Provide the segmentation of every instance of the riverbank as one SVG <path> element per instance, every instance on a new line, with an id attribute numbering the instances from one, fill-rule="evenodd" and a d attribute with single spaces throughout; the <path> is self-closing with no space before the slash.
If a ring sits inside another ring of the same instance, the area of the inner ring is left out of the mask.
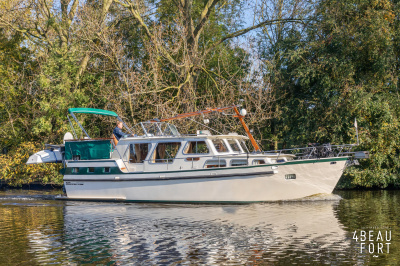
<path id="1" fill-rule="evenodd" d="M 62 185 L 54 184 L 42 184 L 38 182 L 34 182 L 30 184 L 24 184 L 20 186 L 11 186 L 5 183 L 4 181 L 0 180 L 0 189 L 5 190 L 21 189 L 24 190 L 43 190 L 58 189 L 62 189 L 63 186 Z"/>

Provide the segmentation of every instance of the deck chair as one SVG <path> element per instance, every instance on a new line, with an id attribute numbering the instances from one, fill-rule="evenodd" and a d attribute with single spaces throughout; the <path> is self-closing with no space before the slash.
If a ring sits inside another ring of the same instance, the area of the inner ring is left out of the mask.
<path id="1" fill-rule="evenodd" d="M 118 142 L 118 141 L 114 134 L 112 134 L 112 138 L 111 136 L 114 146 L 117 146 Z"/>

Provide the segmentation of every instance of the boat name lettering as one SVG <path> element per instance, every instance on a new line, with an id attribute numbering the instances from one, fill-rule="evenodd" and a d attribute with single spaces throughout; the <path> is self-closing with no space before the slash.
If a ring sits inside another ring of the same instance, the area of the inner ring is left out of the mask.
<path id="1" fill-rule="evenodd" d="M 67 185 L 83 185 L 83 182 L 72 182 L 68 181 L 64 184 Z"/>

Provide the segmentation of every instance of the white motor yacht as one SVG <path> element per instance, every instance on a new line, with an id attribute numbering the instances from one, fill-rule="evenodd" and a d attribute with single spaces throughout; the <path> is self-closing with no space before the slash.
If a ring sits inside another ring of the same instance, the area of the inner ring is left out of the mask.
<path id="1" fill-rule="evenodd" d="M 137 124 L 141 132 L 134 132 L 124 122 L 124 126 L 133 135 L 124 137 L 118 141 L 114 138 L 92 139 L 76 118 L 75 113 L 93 114 L 111 116 L 121 120 L 117 114 L 111 111 L 87 108 L 71 108 L 67 111 L 75 120 L 86 135 L 82 140 L 77 138 L 72 126 L 74 137 L 69 132 L 62 145 L 47 145 L 45 150 L 32 155 L 26 164 L 47 163 L 63 163 L 64 167 L 61 171 L 64 177 L 66 199 L 87 200 L 107 200 L 141 202 L 210 203 L 244 203 L 298 199 L 320 193 L 331 193 L 335 187 L 350 159 L 353 154 L 350 150 L 354 145 L 343 145 L 325 148 L 326 156 L 321 156 L 321 149 L 310 147 L 296 150 L 298 154 L 290 154 L 288 150 L 262 152 L 243 120 L 245 111 L 233 106 L 212 109 L 179 115 L 171 118 L 154 120 Z M 196 134 L 186 135 L 180 134 L 178 130 L 170 121 L 209 113 L 226 111 L 230 109 L 235 110 L 234 116 L 238 118 L 244 127 L 247 136 L 231 133 L 223 135 L 213 135 L 210 130 L 198 130 Z M 250 152 L 246 144 L 247 139 L 252 143 L 254 151 Z"/>

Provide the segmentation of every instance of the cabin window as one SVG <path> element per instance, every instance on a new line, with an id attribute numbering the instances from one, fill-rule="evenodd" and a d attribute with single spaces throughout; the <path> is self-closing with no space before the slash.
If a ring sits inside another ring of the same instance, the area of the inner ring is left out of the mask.
<path id="1" fill-rule="evenodd" d="M 95 172 L 95 168 L 93 167 L 89 167 L 88 169 L 88 173 L 94 173 Z"/>
<path id="2" fill-rule="evenodd" d="M 212 159 L 214 160 L 207 160 L 205 164 L 205 168 L 211 168 L 226 167 L 226 161 L 224 160 Z"/>
<path id="3" fill-rule="evenodd" d="M 213 139 L 212 141 L 216 150 L 218 151 L 216 152 L 228 152 L 228 150 L 223 140 L 221 139 Z"/>
<path id="4" fill-rule="evenodd" d="M 265 160 L 261 159 L 257 159 L 253 160 L 253 163 L 251 164 L 256 165 L 260 165 L 265 164 Z"/>
<path id="5" fill-rule="evenodd" d="M 240 148 L 239 145 L 236 140 L 232 139 L 229 139 L 227 140 L 230 146 L 234 152 L 239 152 L 240 154 L 241 150 Z"/>
<path id="6" fill-rule="evenodd" d="M 153 163 L 172 163 L 177 154 L 181 144 L 180 142 L 167 142 L 165 143 L 158 143 L 156 148 L 153 153 Z"/>
<path id="7" fill-rule="evenodd" d="M 129 162 L 132 163 L 143 163 L 149 151 L 149 148 L 150 144 L 148 143 L 131 143 L 129 146 Z"/>
<path id="8" fill-rule="evenodd" d="M 209 150 L 205 141 L 189 141 L 186 145 L 183 153 L 186 154 L 205 154 L 209 153 Z"/>
<path id="9" fill-rule="evenodd" d="M 241 166 L 248 165 L 248 161 L 245 159 L 233 159 L 235 160 L 231 160 L 231 166 Z"/>
<path id="10" fill-rule="evenodd" d="M 105 167 L 104 169 L 104 173 L 110 173 L 111 171 L 110 167 Z"/>
<path id="11" fill-rule="evenodd" d="M 72 167 L 72 173 L 79 173 L 79 168 L 78 167 L 74 167 L 73 169 Z"/>

